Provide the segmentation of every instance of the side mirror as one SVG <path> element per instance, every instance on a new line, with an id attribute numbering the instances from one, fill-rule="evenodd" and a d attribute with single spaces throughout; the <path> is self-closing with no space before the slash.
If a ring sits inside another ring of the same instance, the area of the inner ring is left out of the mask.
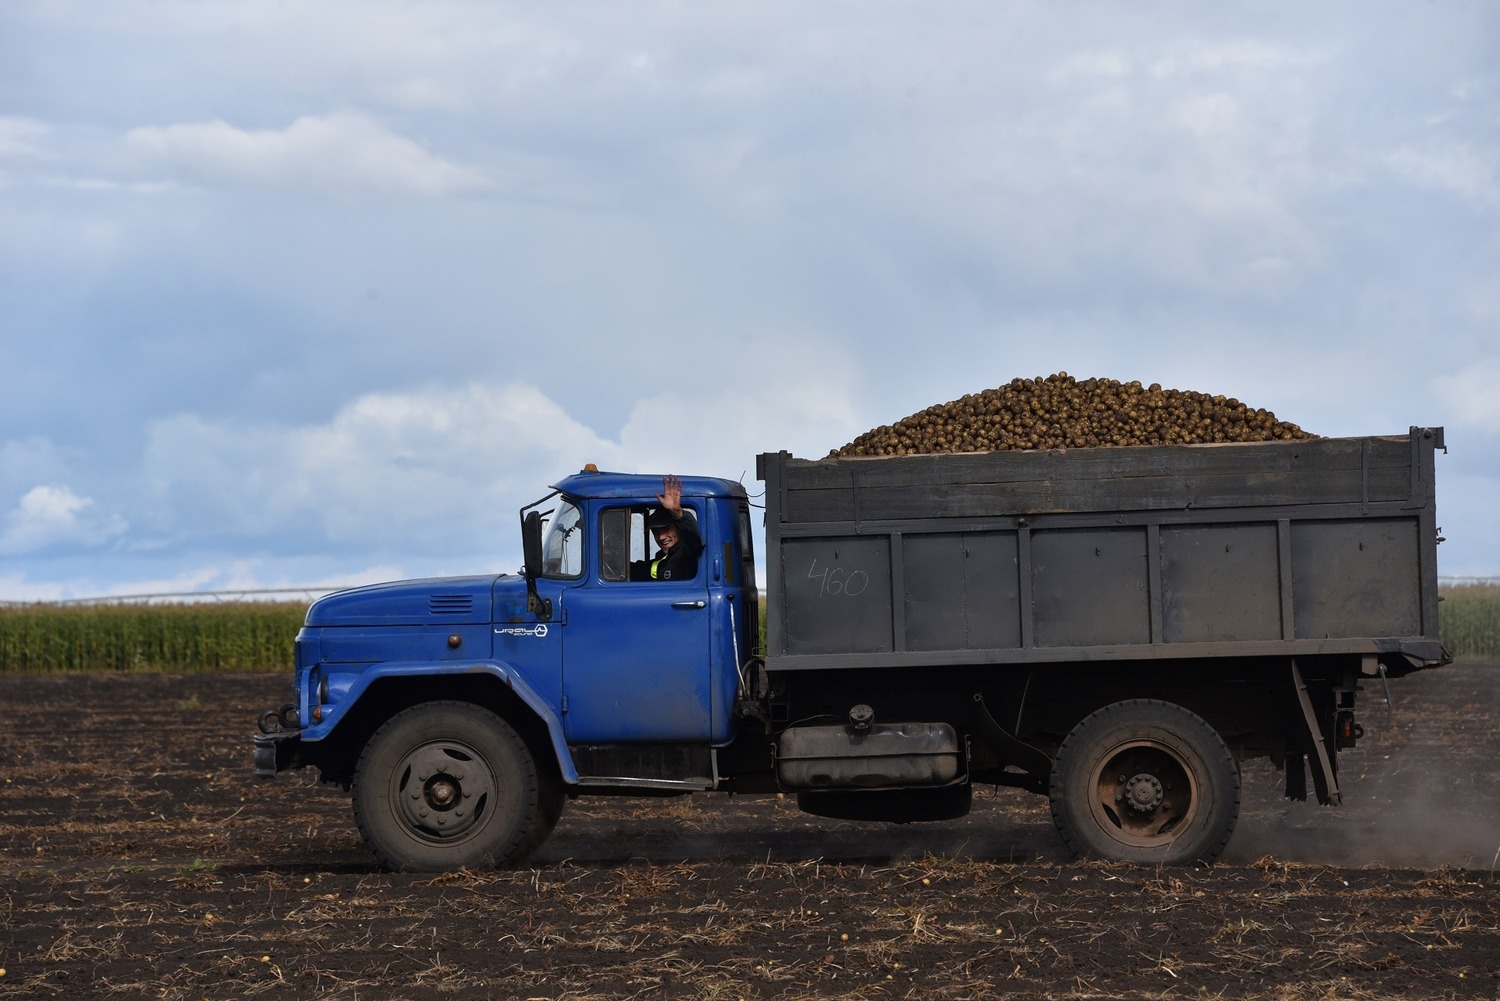
<path id="1" fill-rule="evenodd" d="M 552 600 L 540 598 L 536 588 L 535 580 L 542 562 L 542 519 L 539 512 L 531 511 L 524 516 L 522 523 L 523 556 L 525 564 L 524 571 L 528 595 L 527 610 L 544 622 L 552 617 Z"/>
<path id="2" fill-rule="evenodd" d="M 528 582 L 533 581 L 538 573 L 541 563 L 542 543 L 541 539 L 542 521 L 540 514 L 534 510 L 523 516 L 522 525 L 523 559 L 525 564 L 524 573 Z"/>

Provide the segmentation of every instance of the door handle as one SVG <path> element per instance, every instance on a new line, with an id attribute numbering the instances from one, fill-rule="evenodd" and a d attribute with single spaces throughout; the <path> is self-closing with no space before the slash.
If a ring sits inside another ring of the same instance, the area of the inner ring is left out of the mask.
<path id="1" fill-rule="evenodd" d="M 672 608 L 676 609 L 689 610 L 705 608 L 706 602 L 702 600 L 694 601 L 681 601 L 672 603 Z"/>

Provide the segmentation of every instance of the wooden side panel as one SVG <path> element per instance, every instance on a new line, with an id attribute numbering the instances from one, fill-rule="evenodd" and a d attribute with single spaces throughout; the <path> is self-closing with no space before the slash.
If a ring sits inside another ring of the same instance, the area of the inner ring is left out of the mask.
<path id="1" fill-rule="evenodd" d="M 1160 447 L 1106 448 L 1041 452 L 1007 452 L 810 461 L 792 460 L 788 466 L 789 488 L 784 520 L 789 523 L 849 520 L 896 520 L 932 517 L 989 517 L 1047 513 L 1378 503 L 1406 500 L 1412 491 L 1410 445 L 1405 437 Z"/>

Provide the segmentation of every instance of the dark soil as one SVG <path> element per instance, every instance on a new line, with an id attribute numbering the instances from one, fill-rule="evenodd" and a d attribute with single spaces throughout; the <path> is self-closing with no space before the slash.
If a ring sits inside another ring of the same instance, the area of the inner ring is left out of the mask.
<path id="1" fill-rule="evenodd" d="M 0 677 L 0 997 L 275 998 L 976 998 L 1495 998 L 1500 991 L 1500 665 L 1468 663 L 1393 681 L 1394 717 L 1387 725 L 1378 685 L 1365 692 L 1365 740 L 1342 758 L 1346 805 L 1335 809 L 1283 802 L 1269 765 L 1247 766 L 1243 819 L 1224 862 L 1208 867 L 1166 869 L 1071 861 L 1063 852 L 1044 800 L 1011 790 L 983 791 L 964 821 L 903 826 L 859 825 L 806 817 L 777 797 L 581 800 L 570 803 L 554 835 L 524 868 L 437 876 L 392 875 L 378 869 L 359 839 L 345 794 L 301 772 L 259 785 L 251 778 L 251 733 L 257 711 L 284 701 L 283 675 Z"/>

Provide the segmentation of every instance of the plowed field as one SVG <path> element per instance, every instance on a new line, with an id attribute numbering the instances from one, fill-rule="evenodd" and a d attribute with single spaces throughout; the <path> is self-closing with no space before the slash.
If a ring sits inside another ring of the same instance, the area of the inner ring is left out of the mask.
<path id="1" fill-rule="evenodd" d="M 301 772 L 259 785 L 251 778 L 251 733 L 257 711 L 285 700 L 283 675 L 0 677 L 0 998 L 729 998 L 1495 998 L 1500 988 L 1500 664 L 1464 664 L 1392 681 L 1394 713 L 1387 723 L 1378 683 L 1363 694 L 1364 741 L 1343 758 L 1344 807 L 1284 803 L 1269 765 L 1248 766 L 1241 824 L 1224 861 L 1209 867 L 1162 869 L 1070 861 L 1053 831 L 1045 801 L 1020 792 L 983 790 L 962 822 L 871 827 L 807 817 L 776 797 L 574 800 L 542 851 L 520 869 L 429 877 L 379 871 L 357 836 L 346 795 Z"/>

